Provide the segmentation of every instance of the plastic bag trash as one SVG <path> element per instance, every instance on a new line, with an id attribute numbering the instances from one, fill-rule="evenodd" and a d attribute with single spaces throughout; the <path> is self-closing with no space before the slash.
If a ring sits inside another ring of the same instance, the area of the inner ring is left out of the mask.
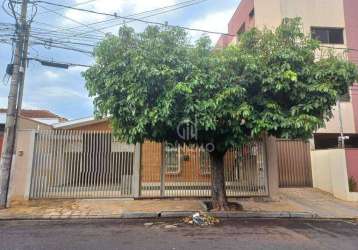
<path id="1" fill-rule="evenodd" d="M 206 224 L 205 221 L 204 217 L 201 216 L 200 213 L 195 213 L 192 217 L 194 223 L 201 226 L 202 225 Z"/>
<path id="2" fill-rule="evenodd" d="M 220 222 L 219 219 L 216 218 L 212 216 L 206 214 L 202 214 L 198 212 L 198 213 L 193 214 L 191 217 L 187 217 L 183 219 L 183 222 L 187 224 L 193 225 L 205 226 L 218 224 Z"/>

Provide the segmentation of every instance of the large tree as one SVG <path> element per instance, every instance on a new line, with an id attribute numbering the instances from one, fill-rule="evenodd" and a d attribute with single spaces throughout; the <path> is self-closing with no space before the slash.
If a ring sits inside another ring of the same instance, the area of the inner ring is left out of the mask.
<path id="1" fill-rule="evenodd" d="M 240 146 L 252 139 L 266 135 L 289 138 L 308 138 L 332 116 L 332 109 L 339 97 L 347 93 L 349 87 L 357 77 L 357 68 L 333 52 L 320 59 L 315 56 L 319 48 L 319 43 L 311 39 L 302 32 L 299 19 L 287 19 L 275 31 L 253 29 L 243 35 L 238 44 L 224 49 L 212 49 L 209 37 L 203 37 L 193 44 L 184 30 L 177 28 L 149 26 L 141 34 L 128 27 L 122 27 L 117 35 L 108 36 L 95 48 L 96 64 L 84 73 L 90 95 L 94 97 L 95 111 L 97 115 L 110 117 L 115 135 L 129 143 L 135 143 L 147 140 L 182 144 L 211 145 L 212 198 L 216 209 L 224 210 L 228 208 L 225 189 L 223 159 L 225 154 L 229 148 Z M 178 131 L 178 126 L 189 121 L 195 126 L 194 136 L 183 136 Z"/>

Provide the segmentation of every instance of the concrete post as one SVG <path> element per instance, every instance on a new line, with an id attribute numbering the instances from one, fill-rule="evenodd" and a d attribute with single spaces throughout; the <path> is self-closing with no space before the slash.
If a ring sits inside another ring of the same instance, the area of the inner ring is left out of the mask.
<path id="1" fill-rule="evenodd" d="M 16 150 L 11 171 L 8 200 L 7 207 L 11 206 L 11 203 L 18 202 L 25 202 L 29 200 L 31 181 L 32 169 L 34 153 L 35 133 L 37 132 L 34 130 L 22 130 L 17 132 L 17 139 Z"/>
<path id="2" fill-rule="evenodd" d="M 278 164 L 277 147 L 276 142 L 276 138 L 271 136 L 267 136 L 269 137 L 266 137 L 266 158 L 267 168 L 268 184 L 269 196 L 274 199 L 274 198 L 278 196 L 279 188 L 279 183 Z"/>

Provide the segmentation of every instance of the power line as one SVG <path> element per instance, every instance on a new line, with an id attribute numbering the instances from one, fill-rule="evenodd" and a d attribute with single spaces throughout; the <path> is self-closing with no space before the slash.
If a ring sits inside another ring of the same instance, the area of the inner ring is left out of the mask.
<path id="1" fill-rule="evenodd" d="M 143 18 L 147 18 L 166 13 L 180 9 L 188 7 L 208 1 L 209 0 L 188 0 L 190 1 L 185 1 L 175 4 L 162 7 L 150 10 L 132 14 L 125 17 L 131 17 L 140 16 L 144 14 L 151 13 L 153 13 L 152 14 L 142 17 L 143 20 Z M 86 25 L 94 25 L 107 23 L 112 22 L 119 22 L 118 18 L 111 18 L 111 19 L 94 22 Z M 46 31 L 46 34 L 50 33 L 49 32 L 53 33 L 57 31 L 65 31 L 74 30 L 82 27 L 82 24 L 81 26 L 77 26 L 68 28 L 62 28 L 50 31 Z M 71 34 L 68 36 L 81 36 L 90 32 L 80 31 L 78 31 L 83 33 L 80 33 Z M 101 27 L 101 29 L 107 29 L 118 25 L 119 24 L 115 24 L 110 26 L 105 27 Z M 47 25 L 53 27 L 58 27 L 44 23 L 42 24 Z M 103 40 L 103 37 L 98 38 Z M 158 13 L 157 11 L 163 11 Z M 177 8 L 172 8 L 175 7 Z"/>
<path id="2" fill-rule="evenodd" d="M 209 0 L 199 0 L 201 1 L 195 0 L 188 0 L 190 1 L 185 1 L 175 4 L 162 7 L 150 10 L 132 14 L 125 17 L 128 17 L 126 18 L 133 17 L 137 17 L 142 15 L 152 13 L 148 16 L 141 17 L 142 19 L 145 18 L 151 17 L 162 14 L 177 10 L 183 8 L 189 7 L 198 4 L 208 1 Z M 117 17 L 109 19 L 91 23 L 88 25 L 94 25 L 111 22 L 115 21 L 119 21 Z M 60 29 L 61 30 L 67 30 L 79 28 L 81 26 L 77 26 L 77 27 L 68 28 Z M 158 11 L 162 11 L 163 12 L 155 13 Z"/>
<path id="3" fill-rule="evenodd" d="M 93 44 L 85 43 L 81 42 L 77 42 L 66 40 L 58 40 L 48 39 L 32 35 L 30 36 L 34 38 L 35 38 L 40 41 L 50 44 L 69 44 L 85 46 L 90 47 L 94 47 L 97 45 Z"/>
<path id="4" fill-rule="evenodd" d="M 109 16 L 122 19 L 131 21 L 138 22 L 155 25 L 171 27 L 176 28 L 180 28 L 186 30 L 202 32 L 212 34 L 222 35 L 235 37 L 236 35 L 225 33 L 212 31 L 201 29 L 191 28 L 183 26 L 177 25 L 170 25 L 170 24 L 151 21 L 147 21 L 142 19 L 129 17 L 121 16 L 116 13 L 112 14 L 108 13 L 95 11 L 86 9 L 73 7 L 66 5 L 48 2 L 39 0 L 41 1 L 36 1 L 33 3 L 44 3 L 44 4 L 56 6 L 74 10 L 94 14 L 105 16 Z"/>
<path id="5" fill-rule="evenodd" d="M 196 2 L 182 6 L 173 9 L 167 10 L 161 11 L 163 12 L 156 13 L 142 17 L 140 18 L 143 19 L 144 19 L 152 17 L 163 14 L 177 10 L 191 6 L 193 6 L 209 0 L 202 0 L 198 2 Z M 102 29 L 106 29 L 118 26 L 120 24 L 112 24 L 109 26 L 101 27 Z M 126 24 L 134 22 L 135 21 L 127 21 Z M 86 32 L 82 33 L 79 33 L 79 35 L 86 34 Z M 111 22 L 117 20 L 117 18 L 113 19 L 112 20 Z M 127 16 L 130 17 L 132 16 Z M 120 25 L 122 25 L 121 23 Z"/>
<path id="6" fill-rule="evenodd" d="M 91 51 L 85 50 L 78 48 L 69 46 L 54 44 L 49 45 L 48 43 L 40 42 L 32 42 L 31 45 L 42 45 L 46 47 L 47 45 L 50 48 L 57 48 L 67 50 L 78 52 L 86 54 L 93 56 L 93 52 Z"/>
<path id="7" fill-rule="evenodd" d="M 82 5 L 91 3 L 92 2 L 99 1 L 97 0 L 90 0 L 82 2 L 72 5 L 73 7 Z M 45 11 L 37 14 L 39 15 L 37 16 L 45 14 L 51 12 L 49 11 Z M 62 8 L 58 8 L 54 10 L 52 11 L 58 11 L 64 9 Z"/>
<path id="8" fill-rule="evenodd" d="M 102 30 L 95 29 L 88 25 L 71 18 L 61 14 L 48 8 L 44 7 L 39 5 L 39 7 L 49 11 L 55 14 L 71 21 L 86 27 L 93 30 L 93 31 L 98 32 L 103 34 L 107 34 L 106 33 L 101 31 Z"/>

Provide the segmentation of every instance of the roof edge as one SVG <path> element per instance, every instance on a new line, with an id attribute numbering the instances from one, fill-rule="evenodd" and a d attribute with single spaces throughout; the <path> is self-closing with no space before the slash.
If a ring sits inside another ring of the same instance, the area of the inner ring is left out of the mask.
<path id="1" fill-rule="evenodd" d="M 108 118 L 100 119 L 98 120 L 94 118 L 96 117 L 89 117 L 85 118 L 69 121 L 56 124 L 55 124 L 51 126 L 55 129 L 64 129 L 77 128 L 83 126 L 91 125 L 103 122 L 108 120 Z"/>

